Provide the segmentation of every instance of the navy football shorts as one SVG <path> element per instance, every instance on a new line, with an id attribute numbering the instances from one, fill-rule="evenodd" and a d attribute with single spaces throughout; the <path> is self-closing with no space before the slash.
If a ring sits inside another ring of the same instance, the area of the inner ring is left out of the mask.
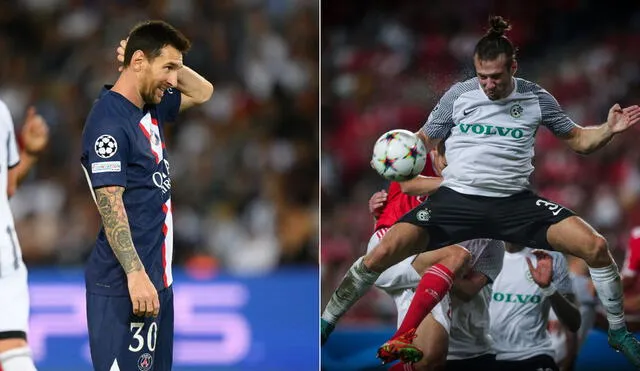
<path id="1" fill-rule="evenodd" d="M 87 318 L 92 362 L 95 371 L 170 371 L 172 367 L 174 326 L 173 291 L 171 286 L 158 293 L 160 305 L 158 317 L 140 317 L 133 315 L 131 300 L 128 296 L 107 296 L 87 293 Z"/>

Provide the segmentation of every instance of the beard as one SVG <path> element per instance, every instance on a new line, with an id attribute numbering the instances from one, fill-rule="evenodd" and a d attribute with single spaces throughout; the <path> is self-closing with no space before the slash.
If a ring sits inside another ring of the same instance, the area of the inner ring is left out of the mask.
<path id="1" fill-rule="evenodd" d="M 149 83 L 144 87 L 140 93 L 143 100 L 145 104 L 150 105 L 154 105 L 160 103 L 164 94 L 165 87 L 166 87 L 164 83 L 159 83 L 152 78 L 152 76 L 147 76 Z"/>
<path id="2" fill-rule="evenodd" d="M 491 91 L 485 91 L 485 93 L 490 100 L 496 100 L 501 99 L 506 97 L 505 93 L 507 89 L 498 88 L 496 88 Z"/>
<path id="3" fill-rule="evenodd" d="M 162 94 L 160 94 L 158 90 L 161 89 L 158 87 L 154 87 L 142 94 L 143 101 L 147 104 L 158 104 L 160 103 L 162 98 Z"/>

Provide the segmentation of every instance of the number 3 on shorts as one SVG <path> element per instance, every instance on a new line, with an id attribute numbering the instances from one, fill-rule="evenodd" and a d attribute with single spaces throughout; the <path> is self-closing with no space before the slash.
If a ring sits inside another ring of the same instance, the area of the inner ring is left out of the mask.
<path id="1" fill-rule="evenodd" d="M 142 329 L 143 331 L 145 322 L 132 322 L 130 325 L 130 331 L 135 331 L 133 335 L 133 342 L 137 344 L 131 344 L 128 349 L 132 352 L 139 352 L 144 347 L 145 343 L 145 338 L 142 334 Z M 157 322 L 151 322 L 146 335 L 146 339 L 147 347 L 150 352 L 154 352 L 156 346 L 157 336 Z"/>
<path id="2" fill-rule="evenodd" d="M 536 206 L 542 206 L 546 207 L 551 211 L 554 216 L 557 216 L 563 208 L 559 205 L 545 200 L 539 199 L 536 202 Z"/>

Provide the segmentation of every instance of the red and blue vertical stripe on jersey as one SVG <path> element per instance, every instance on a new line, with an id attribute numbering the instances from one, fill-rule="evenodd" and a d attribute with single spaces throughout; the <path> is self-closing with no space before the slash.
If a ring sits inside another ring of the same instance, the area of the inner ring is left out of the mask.
<path id="1" fill-rule="evenodd" d="M 139 126 L 146 137 L 149 141 L 151 147 L 151 151 L 155 158 L 156 163 L 160 163 L 161 160 L 163 160 L 163 150 L 165 146 L 161 139 L 160 132 L 157 119 L 153 118 L 149 112 L 139 121 Z"/>
<path id="2" fill-rule="evenodd" d="M 165 215 L 165 221 L 162 230 L 164 237 L 162 248 L 163 279 L 165 287 L 171 286 L 173 280 L 172 275 L 173 237 L 173 223 L 171 199 L 169 198 L 162 206 L 162 211 Z M 160 131 L 157 119 L 152 117 L 148 112 L 139 122 L 139 126 L 145 136 L 149 140 L 151 152 L 154 156 L 157 165 L 164 159 L 163 151 L 165 145 L 160 136 Z"/>
<path id="3" fill-rule="evenodd" d="M 162 210 L 165 215 L 165 222 L 162 229 L 164 237 L 164 241 L 162 245 L 162 263 L 164 272 L 163 275 L 163 279 L 165 287 L 169 287 L 173 281 L 171 264 L 172 266 L 173 248 L 173 224 L 172 211 L 171 198 L 163 204 Z"/>

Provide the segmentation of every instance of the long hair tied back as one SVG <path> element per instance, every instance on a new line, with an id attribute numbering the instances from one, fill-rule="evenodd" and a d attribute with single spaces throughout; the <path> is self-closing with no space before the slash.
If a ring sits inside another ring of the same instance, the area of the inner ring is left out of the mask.
<path id="1" fill-rule="evenodd" d="M 489 19 L 489 23 L 490 27 L 486 33 L 478 42 L 473 53 L 481 60 L 494 60 L 504 53 L 507 58 L 507 66 L 509 66 L 515 58 L 516 49 L 508 38 L 506 37 L 505 32 L 511 29 L 510 23 L 501 16 L 491 16 Z"/>
<path id="2" fill-rule="evenodd" d="M 500 16 L 491 16 L 489 19 L 489 23 L 490 27 L 486 35 L 487 36 L 501 37 L 504 36 L 505 32 L 510 30 L 511 26 L 509 22 Z"/>

